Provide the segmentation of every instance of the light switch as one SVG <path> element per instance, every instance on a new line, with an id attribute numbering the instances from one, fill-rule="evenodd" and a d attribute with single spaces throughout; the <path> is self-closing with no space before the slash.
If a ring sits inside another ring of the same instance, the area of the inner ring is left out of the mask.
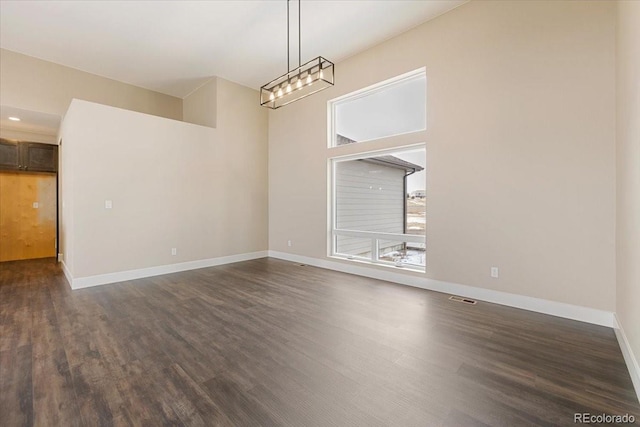
<path id="1" fill-rule="evenodd" d="M 32 206 L 34 209 L 38 209 L 39 207 L 39 203 L 37 202 L 33 202 Z"/>
<path id="2" fill-rule="evenodd" d="M 112 201 L 110 200 L 105 200 L 105 209 L 112 209 Z"/>

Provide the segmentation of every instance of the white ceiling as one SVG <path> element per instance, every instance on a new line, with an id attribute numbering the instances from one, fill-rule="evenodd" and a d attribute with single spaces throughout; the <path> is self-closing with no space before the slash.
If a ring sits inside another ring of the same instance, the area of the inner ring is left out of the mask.
<path id="1" fill-rule="evenodd" d="M 9 106 L 0 105 L 0 128 L 14 129 L 15 130 L 33 132 L 45 135 L 56 135 L 60 126 L 61 116 L 44 113 L 25 110 Z M 17 117 L 21 121 L 11 121 L 8 117 Z"/>
<path id="2" fill-rule="evenodd" d="M 0 5 L 0 44 L 3 48 L 179 97 L 184 97 L 212 76 L 218 76 L 256 89 L 286 71 L 286 4 L 285 0 L 237 1 L 22 1 L 1 0 Z M 460 5 L 468 0 L 302 0 L 302 62 L 321 55 L 335 62 L 357 53 Z M 297 27 L 297 2 L 291 1 L 292 31 Z M 297 34 L 292 32 L 292 54 L 297 60 Z"/>

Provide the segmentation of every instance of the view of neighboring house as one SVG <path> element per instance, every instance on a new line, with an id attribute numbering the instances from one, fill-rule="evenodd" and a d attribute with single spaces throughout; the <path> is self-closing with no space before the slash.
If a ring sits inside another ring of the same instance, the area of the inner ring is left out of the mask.
<path id="1" fill-rule="evenodd" d="M 426 197 L 426 191 L 424 190 L 415 190 L 410 193 L 410 197 L 413 198 L 418 198 L 422 199 Z"/>
<path id="2" fill-rule="evenodd" d="M 424 166 L 399 158 L 409 155 L 405 152 L 394 152 L 389 154 L 335 162 L 335 223 L 337 229 L 373 233 L 382 233 L 424 235 L 426 220 L 423 199 L 416 202 L 408 200 L 406 196 L 410 188 L 423 184 L 424 177 L 419 177 L 417 173 L 424 170 Z M 401 237 L 387 240 L 378 239 L 377 248 L 377 260 L 421 266 L 425 265 L 425 251 L 426 247 L 424 242 L 408 242 Z M 376 261 L 370 235 L 335 235 L 335 254 Z M 337 146 L 352 144 L 360 142 L 337 133 L 335 142 Z"/>
<path id="3" fill-rule="evenodd" d="M 340 162 L 336 163 L 336 206 L 337 228 L 341 229 L 400 234 L 406 233 L 407 224 L 407 207 L 405 201 L 407 177 L 425 168 L 390 155 Z M 349 255 L 367 257 L 371 255 L 371 241 L 359 237 L 337 236 L 337 252 Z M 406 249 L 406 243 L 387 241 L 380 244 L 380 251 L 390 251 Z"/>

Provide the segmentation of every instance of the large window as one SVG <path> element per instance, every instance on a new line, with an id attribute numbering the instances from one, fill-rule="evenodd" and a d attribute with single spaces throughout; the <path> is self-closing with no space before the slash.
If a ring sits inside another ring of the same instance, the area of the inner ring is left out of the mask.
<path id="1" fill-rule="evenodd" d="M 426 263 L 426 154 L 424 142 L 426 123 L 426 80 L 424 72 L 418 72 L 342 98 L 331 103 L 330 135 L 333 135 L 330 154 L 332 207 L 330 241 L 330 255 L 349 259 L 412 269 L 424 270 Z M 367 151 L 369 144 L 350 145 L 358 142 L 382 139 L 389 148 Z M 350 155 L 339 155 L 344 148 L 349 148 Z"/>

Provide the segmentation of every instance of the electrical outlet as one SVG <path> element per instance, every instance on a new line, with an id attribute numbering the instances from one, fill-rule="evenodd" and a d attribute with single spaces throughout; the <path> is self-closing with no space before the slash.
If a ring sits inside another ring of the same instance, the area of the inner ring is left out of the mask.
<path id="1" fill-rule="evenodd" d="M 498 278 L 499 276 L 499 271 L 498 267 L 491 267 L 491 277 L 494 278 Z"/>
<path id="2" fill-rule="evenodd" d="M 293 241 L 289 240 L 287 242 L 288 247 L 291 247 L 292 246 L 292 242 Z"/>
<path id="3" fill-rule="evenodd" d="M 105 209 L 112 209 L 112 205 L 113 205 L 111 200 L 105 200 Z"/>
<path id="4" fill-rule="evenodd" d="M 177 248 L 171 248 L 171 255 L 173 256 L 177 255 Z"/>
<path id="5" fill-rule="evenodd" d="M 38 209 L 39 207 L 39 203 L 37 202 L 33 202 L 32 206 L 34 209 Z"/>

